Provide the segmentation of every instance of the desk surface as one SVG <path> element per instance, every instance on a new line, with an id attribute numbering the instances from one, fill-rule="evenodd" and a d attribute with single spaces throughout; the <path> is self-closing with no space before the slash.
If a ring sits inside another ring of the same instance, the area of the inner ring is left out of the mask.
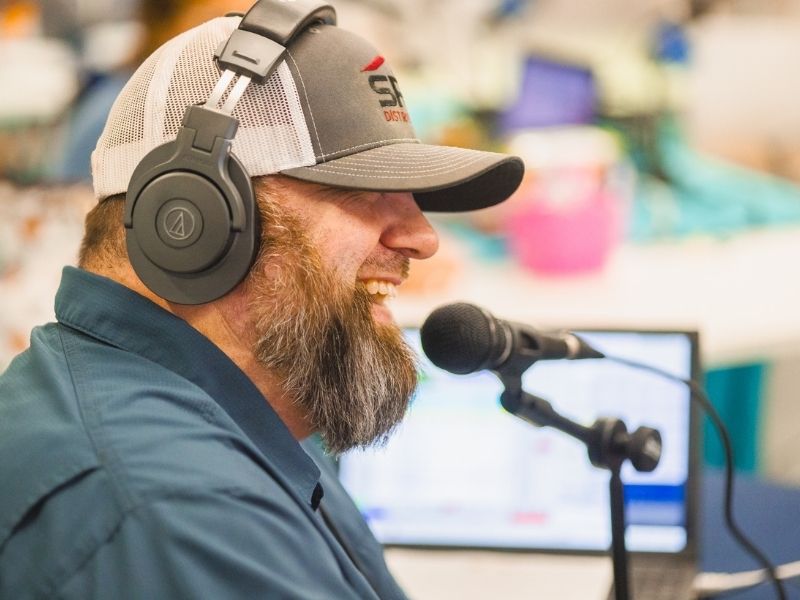
<path id="1" fill-rule="evenodd" d="M 734 513 L 738 524 L 748 537 L 777 565 L 800 560 L 800 489 L 766 483 L 751 477 L 736 476 L 735 485 Z M 700 521 L 701 570 L 706 571 L 722 571 L 733 572 L 761 568 L 758 564 L 743 551 L 730 535 L 724 525 L 723 514 L 723 478 L 718 472 L 706 474 L 702 488 Z M 770 585 L 762 584 L 754 588 L 726 595 L 731 600 L 758 600 L 774 598 L 774 593 Z M 796 579 L 785 584 L 789 599 L 800 600 L 800 581 Z"/>
<path id="2" fill-rule="evenodd" d="M 411 597 L 418 600 L 429 600 L 502 598 L 506 600 L 554 599 L 563 600 L 604 600 L 613 579 L 610 558 L 516 553 L 392 549 L 387 551 L 387 561 Z M 736 477 L 734 509 L 740 528 L 777 564 L 800 560 L 800 488 L 788 488 L 745 477 Z M 754 569 L 759 567 L 732 539 L 722 523 L 723 481 L 721 473 L 713 472 L 704 475 L 701 492 L 700 532 L 701 570 L 731 572 Z M 729 600 L 770 600 L 775 597 L 772 588 L 765 583 L 755 587 L 725 595 Z M 800 600 L 800 586 L 788 582 L 786 588 L 789 600 Z"/>
<path id="3" fill-rule="evenodd" d="M 800 356 L 800 278 L 794 271 L 794 265 L 800 264 L 800 228 L 795 226 L 747 232 L 726 239 L 698 238 L 644 245 L 624 244 L 615 252 L 602 272 L 581 276 L 555 278 L 538 276 L 511 264 L 489 263 L 470 265 L 454 284 L 435 297 L 406 297 L 402 293 L 394 309 L 399 321 L 411 325 L 421 323 L 434 307 L 461 299 L 483 305 L 501 318 L 523 321 L 544 328 L 579 327 L 690 328 L 700 330 L 705 364 L 719 366 L 789 356 Z"/>

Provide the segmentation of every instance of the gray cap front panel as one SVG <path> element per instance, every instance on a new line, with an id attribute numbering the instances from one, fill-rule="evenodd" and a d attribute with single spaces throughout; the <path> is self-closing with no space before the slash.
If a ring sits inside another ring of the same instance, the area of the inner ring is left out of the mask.
<path id="1" fill-rule="evenodd" d="M 377 50 L 359 37 L 347 31 L 333 26 L 319 25 L 308 30 L 290 45 L 288 63 L 296 82 L 318 163 L 390 143 L 417 141 L 408 115 L 401 89 L 393 73 Z"/>

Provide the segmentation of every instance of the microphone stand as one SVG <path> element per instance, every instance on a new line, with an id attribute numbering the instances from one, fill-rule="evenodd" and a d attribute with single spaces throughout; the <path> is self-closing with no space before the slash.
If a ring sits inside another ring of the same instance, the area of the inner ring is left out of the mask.
<path id="1" fill-rule="evenodd" d="M 596 467 L 610 470 L 609 489 L 615 600 L 629 600 L 628 556 L 625 544 L 624 490 L 620 474 L 623 462 L 628 459 L 637 471 L 648 472 L 655 469 L 661 457 L 661 435 L 654 428 L 640 427 L 633 433 L 629 433 L 623 420 L 612 418 L 600 418 L 589 428 L 567 418 L 557 412 L 548 401 L 528 393 L 521 388 L 521 377 L 509 377 L 498 374 L 505 388 L 500 398 L 501 404 L 505 410 L 538 427 L 549 426 L 565 433 L 585 444 L 591 463 Z"/>

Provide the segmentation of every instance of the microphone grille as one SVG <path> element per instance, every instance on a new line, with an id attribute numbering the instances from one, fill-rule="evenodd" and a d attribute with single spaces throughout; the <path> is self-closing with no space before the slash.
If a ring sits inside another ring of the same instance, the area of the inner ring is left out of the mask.
<path id="1" fill-rule="evenodd" d="M 421 328 L 421 345 L 426 355 L 435 366 L 456 374 L 467 374 L 487 367 L 494 340 L 491 318 L 486 312 L 474 305 L 466 303 L 454 303 L 437 308 L 427 318 Z"/>

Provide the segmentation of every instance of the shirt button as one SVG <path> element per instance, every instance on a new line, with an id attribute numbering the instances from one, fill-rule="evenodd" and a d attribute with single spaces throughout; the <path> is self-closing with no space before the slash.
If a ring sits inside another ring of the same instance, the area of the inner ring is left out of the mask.
<path id="1" fill-rule="evenodd" d="M 324 495 L 324 491 L 320 483 L 317 483 L 312 493 L 311 500 L 311 506 L 313 510 L 317 510 L 322 499 Z"/>

